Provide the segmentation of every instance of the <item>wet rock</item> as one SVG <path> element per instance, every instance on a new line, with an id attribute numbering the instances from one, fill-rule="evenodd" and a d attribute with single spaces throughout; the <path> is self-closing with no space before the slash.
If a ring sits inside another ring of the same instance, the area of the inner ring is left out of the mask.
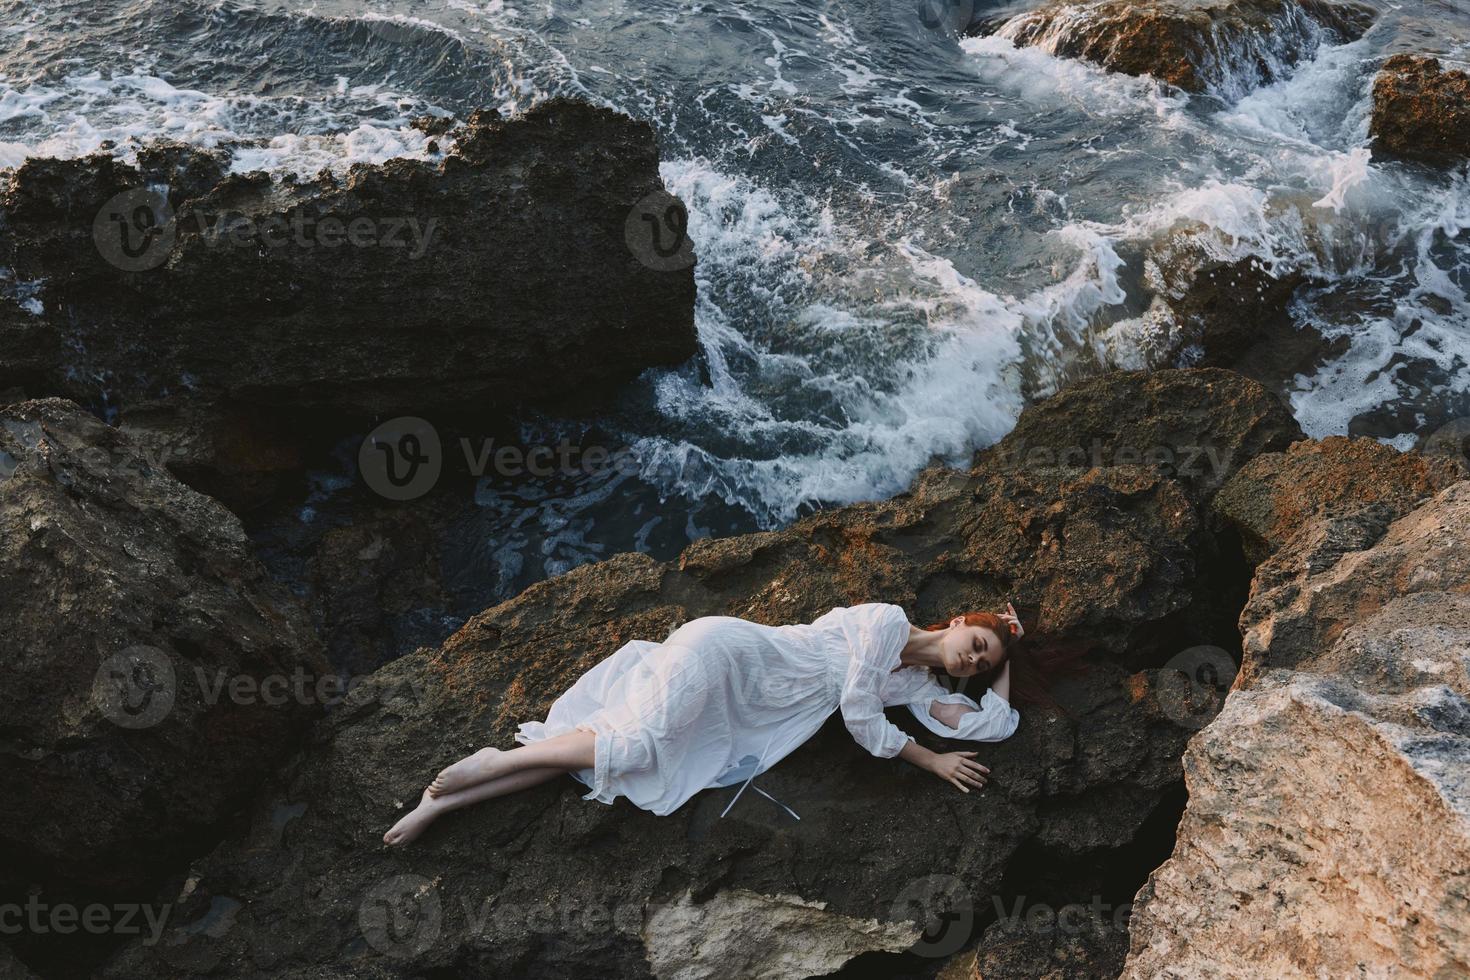
<path id="1" fill-rule="evenodd" d="M 1323 0 L 1054 0 L 1001 24 L 997 32 L 1020 46 L 1038 46 L 1057 56 L 1081 58 L 1122 74 L 1153 77 L 1193 93 L 1209 92 L 1235 98 L 1256 87 L 1277 80 L 1295 64 L 1313 55 L 1325 38 L 1335 43 L 1358 39 L 1376 19 L 1371 8 L 1355 3 L 1336 3 Z"/>
<path id="2" fill-rule="evenodd" d="M 316 640 L 302 613 L 267 578 L 235 518 L 219 504 L 186 488 L 150 460 L 135 442 L 69 402 L 45 399 L 0 408 L 0 606 L 6 626 L 0 648 L 3 750 L 0 754 L 0 903 L 24 902 L 29 892 L 48 905 L 147 900 L 159 881 L 214 844 L 230 818 L 276 765 L 314 711 L 313 704 L 257 686 L 267 678 L 322 673 Z M 100 939 L 90 932 L 10 937 L 25 958 L 87 957 Z"/>
<path id="3" fill-rule="evenodd" d="M 1438 166 L 1450 166 L 1470 158 L 1470 74 L 1460 70 L 1445 70 L 1438 59 L 1404 54 L 1391 57 L 1383 66 L 1374 84 L 1371 133 L 1375 155 L 1417 161 Z"/>
<path id="4" fill-rule="evenodd" d="M 1173 857 L 1152 876 L 1135 909 L 1127 977 L 1208 974 L 1291 976 L 1459 976 L 1470 970 L 1470 895 L 1464 885 L 1470 863 L 1470 681 L 1465 655 L 1470 643 L 1470 483 L 1458 483 L 1387 527 L 1357 515 L 1327 517 L 1300 530 L 1263 566 L 1244 616 L 1246 664 L 1220 715 L 1192 742 L 1184 760 L 1190 799 Z"/>
<path id="5" fill-rule="evenodd" d="M 1008 437 L 976 457 L 1004 469 L 1051 465 L 1086 467 L 1141 464 L 1155 465 L 1189 489 L 1192 499 L 1207 501 L 1238 467 L 1261 453 L 1283 450 L 1302 437 L 1301 430 L 1282 403 L 1258 384 L 1233 372 L 1215 369 L 1169 370 L 1150 372 L 1114 372 L 1070 386 L 1056 396 L 1025 411 Z"/>
<path id="6" fill-rule="evenodd" d="M 893 501 L 815 514 L 785 531 L 695 542 L 673 563 L 627 554 L 550 579 L 475 617 L 439 648 L 419 650 L 376 671 L 319 728 L 311 747 L 258 801 L 249 825 L 199 865 L 199 884 L 181 904 L 164 943 L 132 946 L 110 966 L 114 977 L 187 971 L 202 976 L 386 976 L 446 972 L 461 976 L 695 976 L 831 969 L 864 952 L 901 948 L 924 924 L 951 922 L 915 941 L 910 954 L 947 957 L 976 938 L 977 919 L 1003 885 L 1014 889 L 1039 854 L 1058 867 L 1095 866 L 1095 856 L 1131 846 L 1151 817 L 1177 797 L 1179 753 L 1196 727 L 1170 698 L 1158 624 L 1194 615 L 1198 556 L 1211 539 L 1189 488 L 1150 465 L 1003 467 L 983 458 L 971 473 L 933 469 Z M 659 639 L 692 617 L 725 613 L 768 623 L 808 621 L 835 605 L 880 599 L 902 603 L 916 623 L 930 622 L 962 609 L 997 607 L 1008 596 L 1031 610 L 1034 644 L 1077 644 L 1096 652 L 1091 670 L 1054 690 L 1062 711 L 1027 709 L 1016 738 L 978 750 L 996 778 L 987 792 L 961 796 L 915 768 L 865 755 L 836 719 L 757 783 L 801 816 L 799 822 L 763 796 L 747 792 L 722 819 L 736 789 L 704 792 L 669 817 L 654 817 L 622 801 L 609 808 L 584 801 L 570 779 L 449 816 L 405 852 L 384 852 L 378 840 L 436 769 L 482 744 L 506 745 L 517 723 L 539 716 L 575 678 L 630 639 Z M 1221 372 L 1178 372 L 1155 382 L 1133 377 L 1062 398 L 1057 424 L 1100 417 L 1132 394 L 1136 433 L 1214 434 L 1238 447 L 1271 445 L 1284 433 L 1268 395 Z M 748 908 L 776 909 L 791 929 L 757 944 L 748 935 Z M 210 933 L 198 925 L 223 903 L 235 910 L 229 928 Z M 1144 648 L 1153 667 L 1126 668 Z"/>
<path id="7" fill-rule="evenodd" d="M 1372 505 L 1381 519 L 1394 520 L 1412 510 L 1427 497 L 1470 476 L 1470 464 L 1449 457 L 1400 452 L 1375 440 L 1334 437 L 1319 441 L 1302 440 L 1283 453 L 1268 453 L 1252 459 L 1231 478 L 1214 500 L 1214 510 L 1240 530 L 1248 559 L 1257 564 L 1266 558 L 1305 525 L 1321 517 Z"/>
<path id="8" fill-rule="evenodd" d="M 398 160 L 304 180 L 226 173 L 221 156 L 169 144 L 147 149 L 136 168 L 103 155 L 76 160 L 28 160 L 0 188 L 0 261 L 22 281 L 39 283 L 40 315 L 11 309 L 0 319 L 0 385 L 65 396 L 110 411 L 148 407 L 152 426 L 168 431 L 223 417 L 226 431 L 253 424 L 261 413 L 281 418 L 302 435 L 346 432 L 365 422 L 400 415 L 487 419 L 526 403 L 584 409 L 649 366 L 677 364 L 695 354 L 693 247 L 662 224 L 677 204 L 662 191 L 653 129 L 612 111 L 555 99 L 510 120 L 478 112 L 454 136 L 457 147 L 438 163 Z M 209 448 L 228 438 L 210 432 L 186 438 L 176 449 L 204 451 L 180 469 L 210 470 L 219 482 L 238 479 Z M 169 405 L 181 407 L 176 423 L 160 420 Z"/>

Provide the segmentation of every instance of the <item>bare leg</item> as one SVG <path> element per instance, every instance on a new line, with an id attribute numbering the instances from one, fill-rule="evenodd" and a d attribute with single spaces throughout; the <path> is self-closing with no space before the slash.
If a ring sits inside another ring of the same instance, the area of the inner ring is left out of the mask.
<path id="1" fill-rule="evenodd" d="M 555 768 L 537 768 L 523 770 L 475 785 L 468 789 L 435 797 L 425 791 L 418 806 L 398 821 L 384 836 L 385 844 L 402 846 L 417 838 L 439 816 L 456 809 L 535 786 L 563 774 L 566 770 Z"/>
<path id="2" fill-rule="evenodd" d="M 493 748 L 484 748 L 442 770 L 428 787 L 429 796 L 438 797 L 464 790 L 479 784 L 528 769 L 547 768 L 569 771 L 593 768 L 595 755 L 595 734 L 588 731 L 578 730 L 542 741 L 504 751 Z"/>

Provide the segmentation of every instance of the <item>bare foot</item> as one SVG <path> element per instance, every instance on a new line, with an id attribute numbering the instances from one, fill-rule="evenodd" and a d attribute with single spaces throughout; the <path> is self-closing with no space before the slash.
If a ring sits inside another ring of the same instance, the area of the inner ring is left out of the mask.
<path id="1" fill-rule="evenodd" d="M 446 807 L 433 798 L 426 789 L 422 797 L 420 804 L 412 811 L 403 817 L 383 836 L 384 843 L 394 847 L 408 844 L 420 836 L 437 817 L 446 811 Z"/>
<path id="2" fill-rule="evenodd" d="M 431 783 L 427 791 L 428 795 L 436 797 L 459 791 L 489 780 L 494 776 L 492 768 L 497 757 L 504 753 L 499 749 L 486 747 L 442 770 Z"/>

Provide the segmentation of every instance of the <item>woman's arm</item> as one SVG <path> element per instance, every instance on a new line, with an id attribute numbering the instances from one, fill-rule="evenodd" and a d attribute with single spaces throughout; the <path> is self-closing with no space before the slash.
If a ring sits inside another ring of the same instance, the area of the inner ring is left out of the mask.
<path id="1" fill-rule="evenodd" d="M 1010 698 L 1010 660 L 1007 658 L 1000 671 L 992 681 L 990 687 L 991 691 L 1009 704 Z"/>
<path id="2" fill-rule="evenodd" d="M 929 712 L 931 716 L 941 724 L 952 729 L 958 729 L 964 716 L 977 709 L 969 704 L 944 702 L 936 699 L 931 702 Z"/>

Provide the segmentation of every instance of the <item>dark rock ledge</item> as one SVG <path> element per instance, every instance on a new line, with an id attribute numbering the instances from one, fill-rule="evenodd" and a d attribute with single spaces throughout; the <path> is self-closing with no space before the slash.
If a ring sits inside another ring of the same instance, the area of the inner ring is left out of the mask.
<path id="1" fill-rule="evenodd" d="M 69 397 L 140 433 L 188 481 L 241 507 L 261 501 L 282 475 L 298 469 L 312 437 L 330 438 L 370 421 L 405 414 L 479 421 L 530 404 L 568 410 L 590 406 L 650 366 L 679 364 L 695 354 L 693 252 L 659 176 L 654 129 L 610 110 L 554 99 L 511 120 L 483 111 L 442 139 L 449 148 L 438 162 L 398 160 L 307 180 L 274 179 L 263 173 L 229 174 L 226 156 L 169 143 L 149 144 L 132 167 L 105 154 L 74 160 L 29 160 L 0 182 L 0 265 L 28 287 L 23 305 L 0 298 L 0 390 Z"/>

